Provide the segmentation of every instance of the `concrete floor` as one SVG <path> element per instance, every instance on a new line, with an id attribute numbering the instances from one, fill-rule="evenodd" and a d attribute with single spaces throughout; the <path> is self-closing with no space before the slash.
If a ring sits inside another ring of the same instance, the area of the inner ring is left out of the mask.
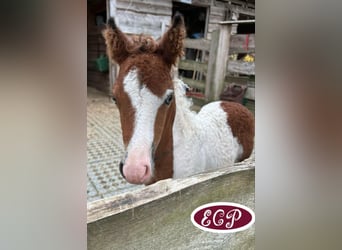
<path id="1" fill-rule="evenodd" d="M 127 183 L 121 176 L 119 170 L 119 162 L 124 153 L 119 115 L 116 105 L 112 102 L 108 96 L 92 88 L 88 88 L 87 109 L 87 195 L 88 201 L 92 201 L 124 192 L 130 190 L 142 188 L 143 186 L 132 185 Z"/>

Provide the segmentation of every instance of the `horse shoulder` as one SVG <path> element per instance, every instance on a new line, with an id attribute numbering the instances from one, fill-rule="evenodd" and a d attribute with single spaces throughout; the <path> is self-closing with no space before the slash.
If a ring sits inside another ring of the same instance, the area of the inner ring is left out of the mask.
<path id="1" fill-rule="evenodd" d="M 254 145 L 254 136 L 255 132 L 254 123 L 254 117 L 252 113 L 245 107 L 238 103 L 221 101 L 220 105 L 223 111 L 227 114 L 227 118 L 226 122 L 231 129 L 233 136 L 237 139 L 243 150 L 242 155 L 236 160 L 241 161 L 247 158 L 251 155 Z"/>
<path id="2" fill-rule="evenodd" d="M 206 156 L 208 170 L 214 169 L 222 167 L 226 165 L 231 165 L 235 161 L 241 150 L 236 138 L 234 138 L 231 129 L 227 123 L 227 115 L 225 111 L 221 108 L 221 104 L 220 100 L 215 102 L 212 102 L 202 107 L 202 108 L 198 114 L 198 123 L 201 124 L 202 136 L 202 145 L 204 152 L 203 152 Z"/>

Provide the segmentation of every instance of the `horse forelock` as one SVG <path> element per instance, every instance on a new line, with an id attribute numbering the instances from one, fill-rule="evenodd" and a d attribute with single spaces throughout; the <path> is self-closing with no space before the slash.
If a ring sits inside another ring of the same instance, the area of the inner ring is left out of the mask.
<path id="1" fill-rule="evenodd" d="M 150 36 L 145 35 L 141 34 L 142 35 L 134 35 L 130 37 L 132 43 L 128 50 L 131 54 L 148 53 L 155 53 L 157 49 L 158 45 L 156 41 Z"/>
<path id="2" fill-rule="evenodd" d="M 159 55 L 151 53 L 143 53 L 141 54 L 134 54 L 129 57 L 122 63 L 120 71 L 122 78 L 128 74 L 132 70 L 136 69 L 138 78 L 140 85 L 146 86 L 155 96 L 162 97 L 165 93 L 167 89 L 173 89 L 173 85 L 171 75 L 171 70 L 165 63 Z"/>

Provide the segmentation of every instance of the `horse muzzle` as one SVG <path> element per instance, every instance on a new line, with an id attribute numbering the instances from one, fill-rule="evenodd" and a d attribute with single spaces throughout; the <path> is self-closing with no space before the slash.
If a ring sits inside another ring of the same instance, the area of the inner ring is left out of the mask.
<path id="1" fill-rule="evenodd" d="M 147 185 L 152 183 L 153 177 L 153 173 L 152 169 L 153 163 L 154 147 L 152 147 L 152 153 L 131 153 L 125 160 L 120 162 L 119 167 L 120 172 L 123 178 L 128 182 L 132 184 L 143 184 Z"/>

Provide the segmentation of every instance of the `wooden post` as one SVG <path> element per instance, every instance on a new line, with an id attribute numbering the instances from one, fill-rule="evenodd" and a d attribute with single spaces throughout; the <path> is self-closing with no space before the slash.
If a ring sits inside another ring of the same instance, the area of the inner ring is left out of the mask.
<path id="1" fill-rule="evenodd" d="M 220 29 L 213 32 L 212 35 L 212 40 L 211 44 L 209 61 L 208 66 L 208 72 L 206 84 L 206 89 L 205 94 L 208 101 L 213 101 L 218 100 L 224 86 L 224 81 L 226 74 L 227 65 L 229 56 L 230 37 L 232 25 L 230 24 L 221 24 Z"/>
<path id="2" fill-rule="evenodd" d="M 112 91 L 113 87 L 116 77 L 117 73 L 117 69 L 116 65 L 111 62 L 110 58 L 108 58 L 109 62 L 109 84 L 108 95 L 111 96 L 112 96 Z M 115 17 L 116 15 L 116 0 L 107 0 L 106 3 L 107 19 L 109 19 L 109 17 Z"/>

